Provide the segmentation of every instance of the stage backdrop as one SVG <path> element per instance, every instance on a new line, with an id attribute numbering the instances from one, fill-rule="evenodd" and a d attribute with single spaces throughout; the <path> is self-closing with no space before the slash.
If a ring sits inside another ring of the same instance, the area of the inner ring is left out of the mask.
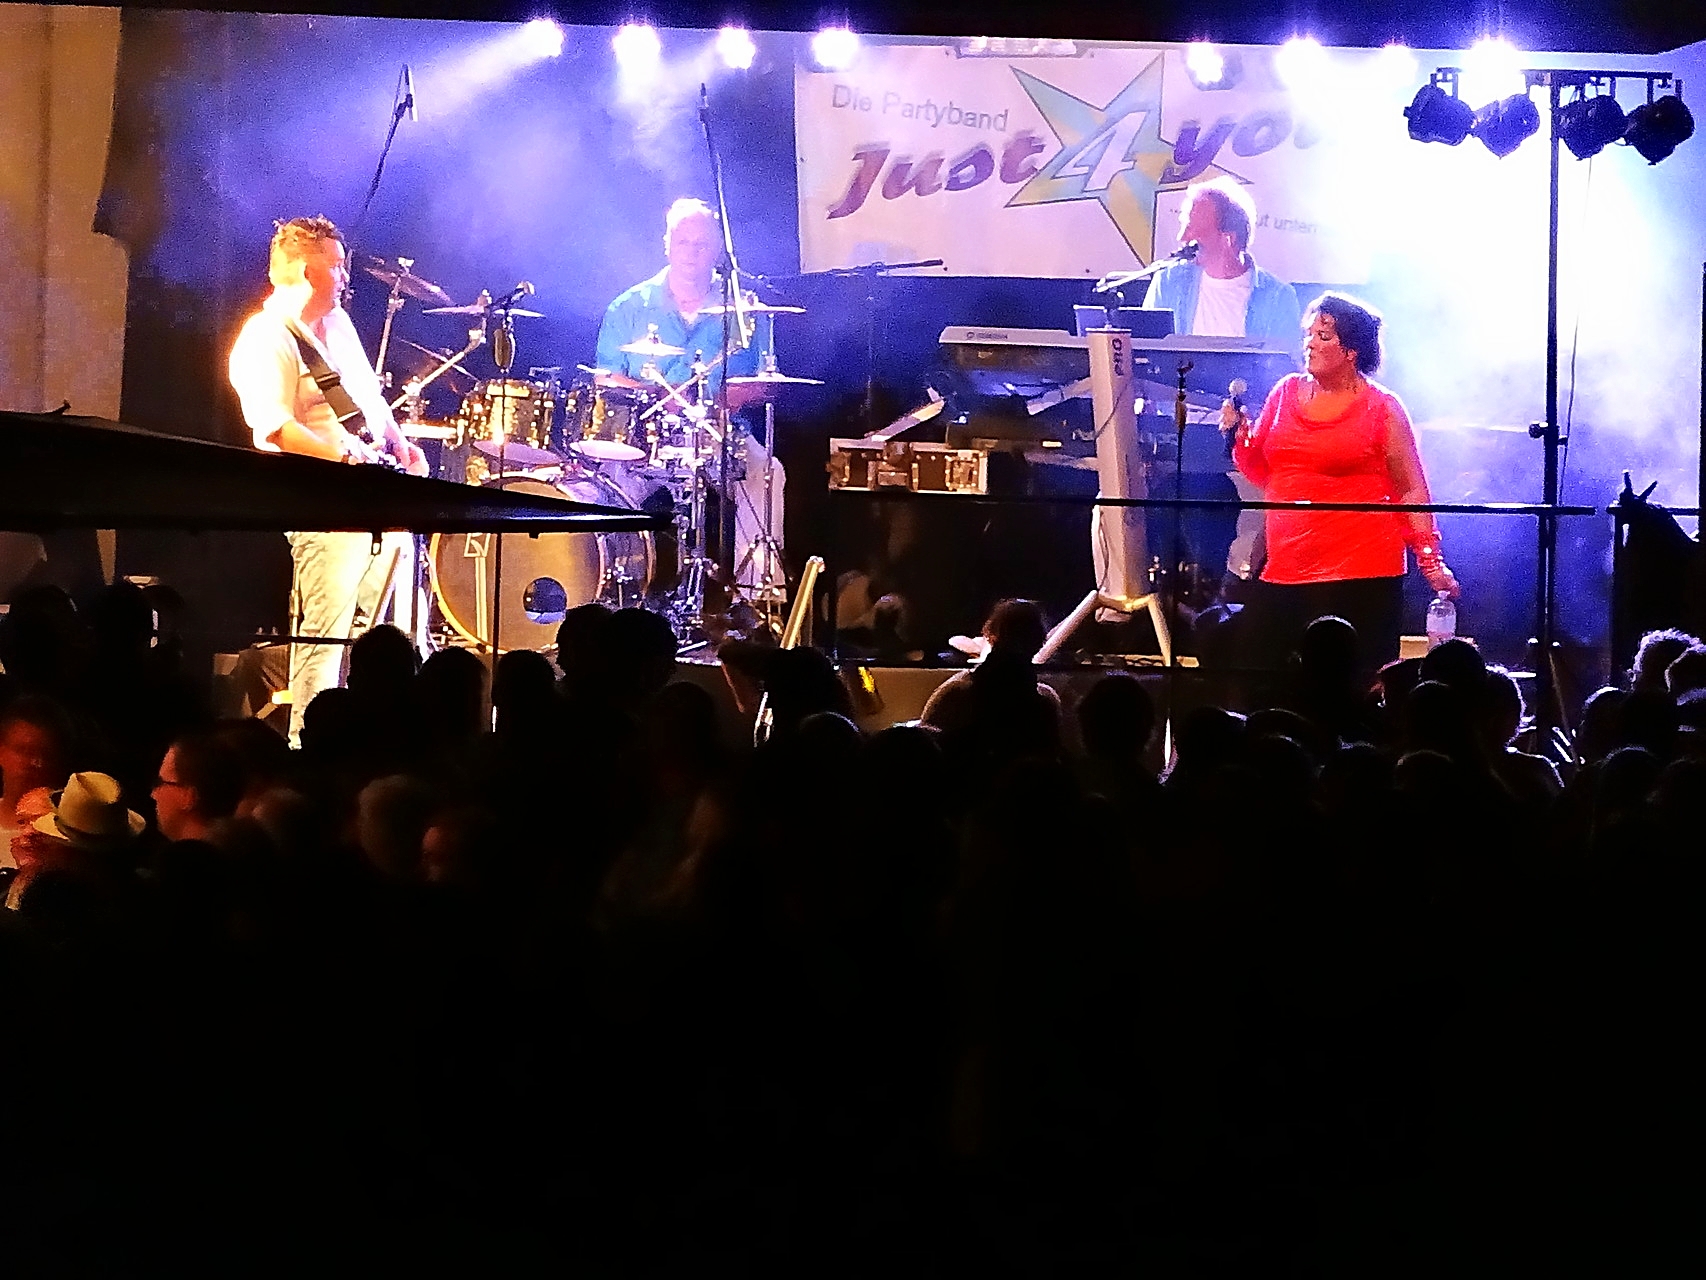
<path id="1" fill-rule="evenodd" d="M 1367 149 L 1386 144 L 1414 75 L 1379 51 L 1333 51 L 1330 71 L 1314 76 L 1307 94 L 1286 89 L 1269 48 L 1223 48 L 1225 87 L 1199 88 L 1178 45 L 1081 46 L 1056 41 L 1053 56 L 991 56 L 987 40 L 868 44 L 852 71 L 827 73 L 802 62 L 794 78 L 802 266 L 806 272 L 866 263 L 942 258 L 953 275 L 1083 278 L 1146 263 L 1176 247 L 1181 194 L 1190 183 L 1225 174 L 1248 186 L 1259 210 L 1259 259 L 1283 279 L 1361 284 L 1368 278 L 1369 247 L 1357 201 L 1346 199 L 1346 177 L 1365 161 Z M 1355 93 L 1357 111 L 1339 111 L 1333 97 Z"/>

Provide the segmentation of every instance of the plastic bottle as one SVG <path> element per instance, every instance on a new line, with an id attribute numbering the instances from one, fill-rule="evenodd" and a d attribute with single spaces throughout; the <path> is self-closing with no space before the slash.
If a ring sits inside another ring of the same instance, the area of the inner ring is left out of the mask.
<path id="1" fill-rule="evenodd" d="M 1439 591 L 1426 610 L 1426 631 L 1427 643 L 1430 650 L 1442 642 L 1454 638 L 1456 626 L 1456 606 L 1446 591 Z"/>

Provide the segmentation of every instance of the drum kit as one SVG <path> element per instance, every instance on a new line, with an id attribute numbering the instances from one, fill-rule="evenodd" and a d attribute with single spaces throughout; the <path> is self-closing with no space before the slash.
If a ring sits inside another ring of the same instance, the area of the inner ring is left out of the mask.
<path id="1" fill-rule="evenodd" d="M 675 537 L 674 573 L 650 533 L 434 534 L 425 550 L 426 584 L 446 642 L 489 649 L 495 623 L 503 648 L 548 648 L 566 611 L 594 601 L 616 608 L 645 604 L 668 616 L 685 650 L 709 643 L 718 625 L 706 592 L 717 567 L 706 550 L 711 495 L 732 511 L 735 484 L 746 481 L 749 435 L 738 419 L 725 422 L 713 401 L 711 376 L 724 360 L 695 357 L 689 377 L 673 384 L 659 372 L 658 363 L 690 354 L 650 332 L 620 348 L 645 362 L 638 377 L 582 365 L 565 381 L 561 366 L 528 368 L 526 378 L 513 376 L 514 321 L 544 317 L 515 304 L 533 288 L 524 284 L 497 301 L 485 290 L 473 304 L 457 305 L 443 289 L 413 273 L 413 259 L 370 259 L 364 270 L 391 288 L 377 365 L 383 378 L 393 319 L 409 297 L 429 304 L 422 314 L 468 320 L 467 342 L 460 351 L 434 350 L 401 338 L 397 341 L 431 358 L 432 366 L 407 377 L 392 407 L 404 436 L 441 442 L 439 478 L 671 515 Z M 768 623 L 778 626 L 787 609 L 787 576 L 772 508 L 772 467 L 765 452 L 757 527 L 740 550 L 734 589 Z M 729 387 L 754 387 L 764 404 L 766 440 L 775 441 L 774 397 L 785 388 L 822 383 L 784 374 L 768 352 L 753 375 L 727 377 Z M 426 389 L 441 379 L 461 394 L 459 407 L 445 420 L 425 417 Z M 498 377 L 477 379 L 464 362 L 489 343 Z M 804 308 L 760 303 L 755 297 L 740 308 L 752 316 L 797 315 Z M 502 540 L 503 586 L 487 573 L 495 537 Z"/>

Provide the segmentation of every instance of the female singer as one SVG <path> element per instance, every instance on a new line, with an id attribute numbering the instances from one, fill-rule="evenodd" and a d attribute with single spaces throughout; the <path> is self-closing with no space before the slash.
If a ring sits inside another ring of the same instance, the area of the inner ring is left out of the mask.
<path id="1" fill-rule="evenodd" d="M 1269 501 L 1429 503 L 1431 498 L 1408 415 L 1397 396 L 1369 378 L 1381 363 L 1380 315 L 1347 295 L 1329 292 L 1316 299 L 1305 312 L 1304 373 L 1288 376 L 1274 387 L 1255 423 L 1231 407 L 1222 422 L 1234 431 L 1234 462 Z M 1266 512 L 1267 559 L 1250 603 L 1256 654 L 1285 660 L 1312 619 L 1333 613 L 1356 627 L 1363 666 L 1372 669 L 1397 656 L 1407 547 L 1431 588 L 1457 598 L 1460 586 L 1441 556 L 1439 532 L 1431 513 L 1270 510 Z"/>

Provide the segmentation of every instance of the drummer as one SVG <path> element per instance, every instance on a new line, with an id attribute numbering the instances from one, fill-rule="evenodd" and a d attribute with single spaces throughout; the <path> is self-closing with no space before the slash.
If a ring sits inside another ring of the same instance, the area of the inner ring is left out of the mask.
<path id="1" fill-rule="evenodd" d="M 664 244 L 667 265 L 661 272 L 621 293 L 608 307 L 597 338 L 596 359 L 601 385 L 658 388 L 659 377 L 678 390 L 691 382 L 696 353 L 710 366 L 702 392 L 707 401 L 717 397 L 723 378 L 756 374 L 770 347 L 770 323 L 762 318 L 751 342 L 742 347 L 735 317 L 725 318 L 734 350 L 720 362 L 725 332 L 723 277 L 715 270 L 723 248 L 718 215 L 704 200 L 683 197 L 667 211 Z M 771 467 L 772 520 L 775 530 L 781 531 L 785 477 L 781 465 L 768 456 L 768 443 L 755 439 L 748 445 L 746 473 L 737 502 L 736 562 L 749 562 L 747 547 L 763 527 L 764 468 Z M 726 401 L 733 409 L 762 399 L 762 386 L 730 384 Z M 622 350 L 649 337 L 681 353 L 665 355 Z M 740 576 L 745 585 L 758 585 L 749 571 Z M 691 389 L 679 391 L 684 399 L 692 400 Z"/>

